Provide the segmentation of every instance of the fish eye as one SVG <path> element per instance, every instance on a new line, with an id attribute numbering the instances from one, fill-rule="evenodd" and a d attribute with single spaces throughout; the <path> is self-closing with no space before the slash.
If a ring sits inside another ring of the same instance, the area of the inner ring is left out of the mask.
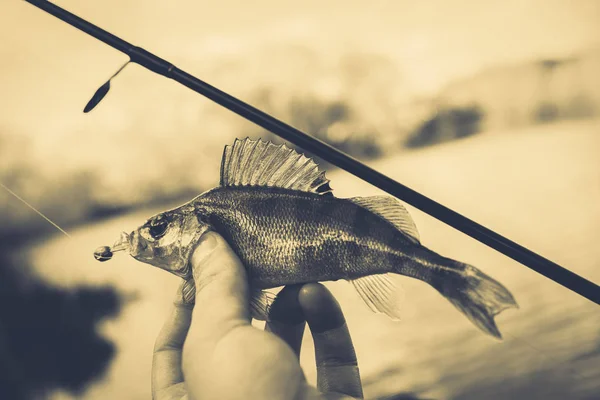
<path id="1" fill-rule="evenodd" d="M 159 220 L 155 220 L 150 224 L 149 231 L 149 232 L 152 237 L 152 238 L 157 239 L 161 238 L 166 232 L 168 225 L 168 221 L 164 219 L 157 219 Z"/>

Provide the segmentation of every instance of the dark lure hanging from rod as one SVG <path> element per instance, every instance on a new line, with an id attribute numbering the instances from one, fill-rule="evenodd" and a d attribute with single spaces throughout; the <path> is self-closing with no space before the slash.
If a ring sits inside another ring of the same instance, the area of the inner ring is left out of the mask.
<path id="1" fill-rule="evenodd" d="M 600 287 L 592 282 L 510 240 L 448 208 L 374 170 L 333 147 L 294 128 L 183 71 L 172 64 L 139 47 L 135 46 L 46 0 L 24 0 L 129 56 L 129 61 L 140 65 L 156 73 L 172 79 L 269 131 L 340 168 L 362 179 L 498 251 L 550 279 L 600 305 Z M 88 112 L 98 104 L 110 89 L 110 78 L 94 95 L 83 111 Z"/>
<path id="2" fill-rule="evenodd" d="M 110 84 L 113 79 L 132 61 L 128 60 L 125 64 L 116 71 L 101 87 L 97 90 L 89 101 L 84 108 L 84 113 L 87 113 L 94 109 L 99 103 L 106 95 L 110 89 Z"/>

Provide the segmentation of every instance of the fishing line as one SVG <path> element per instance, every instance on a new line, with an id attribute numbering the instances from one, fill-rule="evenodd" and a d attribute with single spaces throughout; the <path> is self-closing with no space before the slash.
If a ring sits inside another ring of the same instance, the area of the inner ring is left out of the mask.
<path id="1" fill-rule="evenodd" d="M 0 185 L 1 186 L 8 192 L 38 214 L 39 215 L 68 237 L 71 238 L 71 236 L 64 230 L 58 225 L 33 206 L 26 201 L 10 189 L 3 184 L 1 182 Z"/>

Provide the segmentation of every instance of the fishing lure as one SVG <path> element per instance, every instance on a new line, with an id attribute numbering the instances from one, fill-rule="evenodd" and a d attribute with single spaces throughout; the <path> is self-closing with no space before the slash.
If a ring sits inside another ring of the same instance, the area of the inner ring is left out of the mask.
<path id="1" fill-rule="evenodd" d="M 184 298 L 192 303 L 195 294 L 189 259 L 194 248 L 205 231 L 214 230 L 225 238 L 247 269 L 251 294 L 251 311 L 254 318 L 267 321 L 271 298 L 265 289 L 308 282 L 348 280 L 371 310 L 400 319 L 400 291 L 392 278 L 395 273 L 424 281 L 437 290 L 483 332 L 502 338 L 493 317 L 507 308 L 518 308 L 516 301 L 505 287 L 473 266 L 439 255 L 421 244 L 417 228 L 405 207 L 393 197 L 384 196 L 336 198 L 324 173 L 313 160 L 285 146 L 247 138 L 225 147 L 221 165 L 220 185 L 200 195 L 184 205 L 155 215 L 130 234 L 123 233 L 112 248 L 102 246 L 94 254 L 99 261 L 110 260 L 114 251 L 127 251 L 135 259 L 163 269 L 185 279 Z"/>

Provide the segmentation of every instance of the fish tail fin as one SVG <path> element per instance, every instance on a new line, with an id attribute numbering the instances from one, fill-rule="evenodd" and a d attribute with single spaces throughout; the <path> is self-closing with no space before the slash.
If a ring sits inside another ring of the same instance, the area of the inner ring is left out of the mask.
<path id="1" fill-rule="evenodd" d="M 496 325 L 494 317 L 505 309 L 514 308 L 519 308 L 517 303 L 513 296 L 502 284 L 470 265 L 447 259 L 452 264 L 441 276 L 434 278 L 431 284 L 474 324 L 484 332 L 502 340 L 502 336 Z"/>
<path id="2" fill-rule="evenodd" d="M 440 256 L 422 247 L 419 233 L 415 224 L 405 207 L 394 198 L 386 196 L 374 196 L 370 197 L 356 197 L 349 200 L 391 223 L 402 234 L 403 242 L 415 244 L 413 251 L 422 252 L 425 259 L 436 260 L 439 264 L 432 276 L 425 280 L 445 297 L 472 322 L 483 331 L 497 338 L 502 338 L 494 320 L 495 316 L 504 310 L 510 308 L 519 308 L 511 293 L 502 285 L 473 266 Z M 384 274 L 365 277 L 352 281 L 355 287 L 365 302 L 375 311 L 384 313 L 393 318 L 399 318 L 398 290 L 394 289 L 387 276 Z M 391 272 L 423 279 L 421 273 L 405 266 L 396 265 Z M 428 269 L 427 267 L 417 266 L 417 270 Z"/>

